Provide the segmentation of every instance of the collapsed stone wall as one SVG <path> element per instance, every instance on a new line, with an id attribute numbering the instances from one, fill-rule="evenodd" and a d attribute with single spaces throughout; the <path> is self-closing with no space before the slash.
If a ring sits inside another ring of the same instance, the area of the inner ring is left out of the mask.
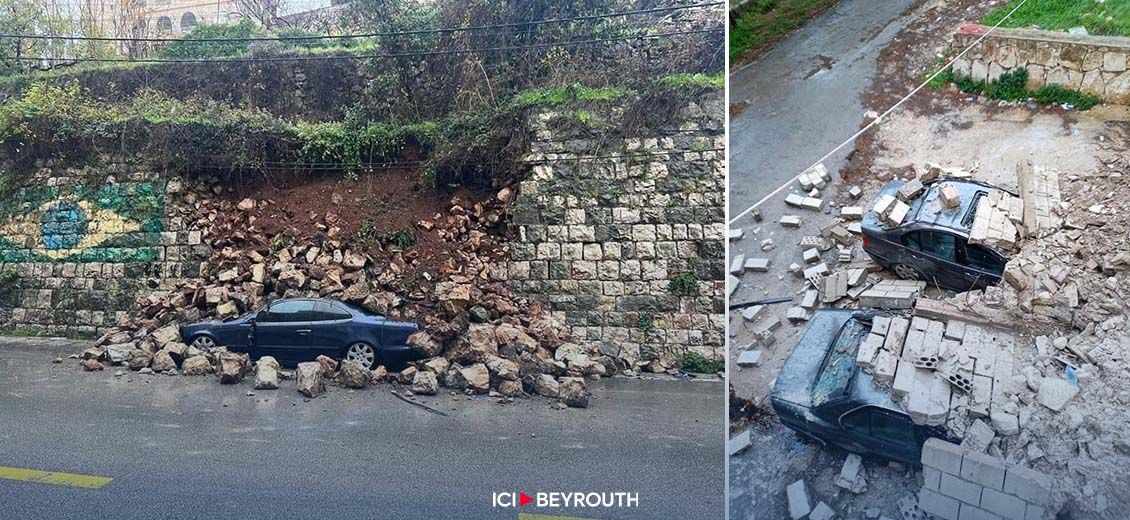
<path id="1" fill-rule="evenodd" d="M 955 61 L 952 71 L 959 76 L 968 76 L 978 80 L 989 81 L 1018 68 L 1026 68 L 1029 73 L 1029 88 L 1035 89 L 1048 85 L 1058 85 L 1098 96 L 1111 103 L 1130 104 L 1130 38 L 1105 36 L 1076 35 L 1067 33 L 1024 29 L 998 29 L 972 48 L 966 56 Z M 973 44 L 990 29 L 984 26 L 971 24 L 962 27 L 954 37 L 954 48 L 963 49 Z"/>
<path id="2" fill-rule="evenodd" d="M 46 167 L 34 173 L 25 185 L 0 201 L 0 292 L 0 327 L 28 329 L 69 336 L 94 334 L 111 327 L 130 314 L 139 295 L 184 279 L 198 277 L 210 251 L 202 242 L 202 235 L 185 219 L 179 196 L 180 182 L 167 180 L 155 172 L 113 167 L 79 169 Z"/>
<path id="3" fill-rule="evenodd" d="M 513 245 L 508 277 L 516 290 L 539 300 L 570 328 L 574 341 L 596 345 L 606 354 L 658 373 L 679 366 L 689 351 L 720 360 L 724 351 L 724 328 L 722 275 L 724 260 L 724 102 L 722 92 L 709 92 L 673 108 L 669 122 L 652 128 L 630 128 L 629 116 L 614 110 L 592 113 L 561 108 L 543 110 L 530 116 L 534 138 L 528 158 L 533 173 L 520 186 L 514 221 L 519 227 L 519 240 Z M 598 130 L 575 122 L 579 120 L 596 122 Z"/>

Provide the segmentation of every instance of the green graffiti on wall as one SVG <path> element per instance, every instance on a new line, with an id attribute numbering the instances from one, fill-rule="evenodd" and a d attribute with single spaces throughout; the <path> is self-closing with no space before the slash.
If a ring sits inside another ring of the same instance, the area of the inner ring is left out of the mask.
<path id="1" fill-rule="evenodd" d="M 158 258 L 158 245 L 161 239 L 164 191 L 160 183 L 129 183 L 100 186 L 30 187 L 21 189 L 14 196 L 0 202 L 0 263 L 37 262 L 147 262 Z"/>

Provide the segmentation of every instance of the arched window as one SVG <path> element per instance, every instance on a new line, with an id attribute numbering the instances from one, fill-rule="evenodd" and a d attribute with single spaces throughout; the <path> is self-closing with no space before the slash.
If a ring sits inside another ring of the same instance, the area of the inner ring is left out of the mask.
<path id="1" fill-rule="evenodd" d="M 193 30 L 197 24 L 197 20 L 194 14 L 190 12 L 185 12 L 181 19 L 180 25 L 183 32 L 187 32 Z"/>
<path id="2" fill-rule="evenodd" d="M 173 29 L 171 18 L 167 16 L 161 16 L 157 22 L 157 29 L 159 33 L 171 33 Z"/>

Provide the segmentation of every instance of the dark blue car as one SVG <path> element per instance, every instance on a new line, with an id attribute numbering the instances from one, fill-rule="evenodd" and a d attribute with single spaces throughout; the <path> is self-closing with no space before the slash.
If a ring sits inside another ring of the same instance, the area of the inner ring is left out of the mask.
<path id="1" fill-rule="evenodd" d="M 407 337 L 418 330 L 417 324 L 389 320 L 353 305 L 327 299 L 281 299 L 272 302 L 262 309 L 224 321 L 210 321 L 180 326 L 181 341 L 201 349 L 222 345 L 235 352 L 247 353 L 255 358 L 267 355 L 275 357 L 281 364 L 290 365 L 313 360 L 321 354 L 335 359 L 353 361 L 368 369 L 381 364 L 388 366 L 401 366 L 420 357 L 407 344 Z"/>
<path id="2" fill-rule="evenodd" d="M 881 266 L 892 269 L 900 278 L 918 280 L 958 291 L 979 289 L 1000 283 L 1008 258 L 1002 251 L 988 246 L 968 243 L 978 199 L 988 195 L 989 191 L 997 188 L 988 184 L 967 180 L 947 179 L 943 181 L 954 186 L 959 194 L 960 206 L 952 210 L 944 210 L 938 199 L 940 182 L 926 183 L 925 193 L 909 203 L 910 209 L 904 222 L 899 227 L 887 227 L 873 210 L 865 213 L 862 223 L 863 249 Z M 894 196 L 905 182 L 896 180 L 887 184 L 878 195 Z"/>
<path id="3" fill-rule="evenodd" d="M 856 357 L 860 344 L 870 331 L 872 319 L 879 313 L 873 311 L 842 309 L 821 309 L 816 311 L 783 366 L 770 395 L 771 405 L 782 424 L 825 445 L 832 444 L 848 451 L 919 465 L 923 445 L 928 438 L 935 437 L 952 440 L 943 428 L 914 424 L 908 414 L 892 399 L 889 389 L 875 385 L 871 376 L 857 366 Z"/>

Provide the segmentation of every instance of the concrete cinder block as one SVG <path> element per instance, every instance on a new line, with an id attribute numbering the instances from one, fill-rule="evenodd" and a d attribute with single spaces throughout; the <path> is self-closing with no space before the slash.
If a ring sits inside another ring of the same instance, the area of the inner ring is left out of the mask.
<path id="1" fill-rule="evenodd" d="M 805 197 L 800 195 L 794 194 L 788 194 L 785 199 L 785 203 L 790 206 L 797 207 L 801 207 L 804 201 Z"/>
<path id="2" fill-rule="evenodd" d="M 964 503 L 976 506 L 980 504 L 983 486 L 962 479 L 962 478 L 945 473 L 941 475 L 939 492 L 949 497 L 954 498 Z"/>
<path id="3" fill-rule="evenodd" d="M 872 325 L 871 332 L 879 335 L 886 336 L 891 322 L 891 318 L 887 316 L 875 316 L 872 320 Z"/>
<path id="4" fill-rule="evenodd" d="M 873 379 L 877 382 L 883 384 L 892 382 L 896 373 L 898 365 L 898 359 L 892 353 L 882 348 L 875 357 Z"/>
<path id="5" fill-rule="evenodd" d="M 846 220 L 858 220 L 862 219 L 863 213 L 863 209 L 858 206 L 843 206 L 840 211 L 840 217 Z"/>
<path id="6" fill-rule="evenodd" d="M 835 511 L 830 508 L 827 504 L 821 501 L 813 509 L 809 516 L 809 520 L 832 520 L 836 515 Z"/>
<path id="7" fill-rule="evenodd" d="M 761 305 L 755 305 L 757 306 L 748 307 L 742 310 L 742 316 L 745 320 L 750 322 L 755 321 L 759 318 L 765 306 Z"/>
<path id="8" fill-rule="evenodd" d="M 1045 507 L 1029 503 L 1027 506 L 1025 520 L 1047 520 L 1047 512 Z"/>
<path id="9" fill-rule="evenodd" d="M 963 503 L 960 507 L 959 516 L 961 520 L 1001 520 L 1001 517 L 997 515 L 971 505 Z"/>
<path id="10" fill-rule="evenodd" d="M 747 350 L 741 352 L 737 360 L 737 365 L 743 367 L 759 367 L 762 363 L 763 351 L 759 350 Z"/>
<path id="11" fill-rule="evenodd" d="M 779 222 L 783 227 L 794 228 L 799 228 L 801 225 L 801 219 L 799 216 L 791 215 L 785 215 L 780 218 Z"/>
<path id="12" fill-rule="evenodd" d="M 808 515 L 812 509 L 804 480 L 799 480 L 787 486 L 786 491 L 788 503 L 789 513 L 792 520 L 798 520 Z"/>
<path id="13" fill-rule="evenodd" d="M 749 448 L 752 443 L 751 434 L 750 430 L 746 430 L 728 440 L 728 452 L 729 456 L 733 456 L 742 452 Z"/>
<path id="14" fill-rule="evenodd" d="M 746 260 L 744 265 L 746 269 L 756 272 L 766 272 L 769 270 L 770 262 L 769 258 L 751 258 Z"/>
<path id="15" fill-rule="evenodd" d="M 940 481 L 942 472 L 934 468 L 925 465 L 923 468 L 924 488 L 929 489 L 934 491 L 938 491 L 940 487 Z"/>
<path id="16" fill-rule="evenodd" d="M 1027 468 L 1019 466 L 1009 466 L 1006 471 L 1003 491 L 1016 496 L 1028 502 L 1040 505 L 1048 505 L 1053 481 L 1049 475 Z"/>
<path id="17" fill-rule="evenodd" d="M 914 179 L 900 186 L 897 193 L 898 199 L 905 202 L 911 201 L 918 197 L 924 190 L 924 185 L 918 179 Z"/>
<path id="18" fill-rule="evenodd" d="M 800 304 L 801 307 L 806 309 L 811 310 L 816 308 L 818 304 L 819 292 L 813 289 L 805 291 L 804 295 Z"/>
<path id="19" fill-rule="evenodd" d="M 820 252 L 814 248 L 806 249 L 802 253 L 804 262 L 810 264 L 816 263 L 820 261 Z"/>
<path id="20" fill-rule="evenodd" d="M 963 450 L 958 446 L 940 439 L 934 438 L 930 438 L 924 443 L 921 462 L 924 466 L 933 468 L 952 475 L 960 475 L 963 455 Z"/>
<path id="21" fill-rule="evenodd" d="M 744 265 L 745 259 L 745 254 L 737 254 L 733 259 L 730 265 L 730 274 L 737 275 L 741 275 L 745 269 Z"/>
<path id="22" fill-rule="evenodd" d="M 733 241 L 740 240 L 744 235 L 744 230 L 739 228 L 730 228 L 727 234 L 728 240 Z"/>
<path id="23" fill-rule="evenodd" d="M 959 520 L 960 502 L 955 499 L 945 496 L 938 492 L 927 489 L 922 489 L 919 495 L 919 505 L 922 510 L 930 514 L 945 520 Z"/>
<path id="24" fill-rule="evenodd" d="M 996 514 L 1008 520 L 1025 520 L 1026 510 L 1027 506 L 1026 502 L 1019 498 L 990 488 L 983 488 L 982 497 L 980 507 L 988 511 Z"/>
<path id="25" fill-rule="evenodd" d="M 1004 461 L 984 453 L 969 451 L 964 451 L 960 476 L 964 479 L 992 489 L 1003 490 L 1006 468 Z"/>

